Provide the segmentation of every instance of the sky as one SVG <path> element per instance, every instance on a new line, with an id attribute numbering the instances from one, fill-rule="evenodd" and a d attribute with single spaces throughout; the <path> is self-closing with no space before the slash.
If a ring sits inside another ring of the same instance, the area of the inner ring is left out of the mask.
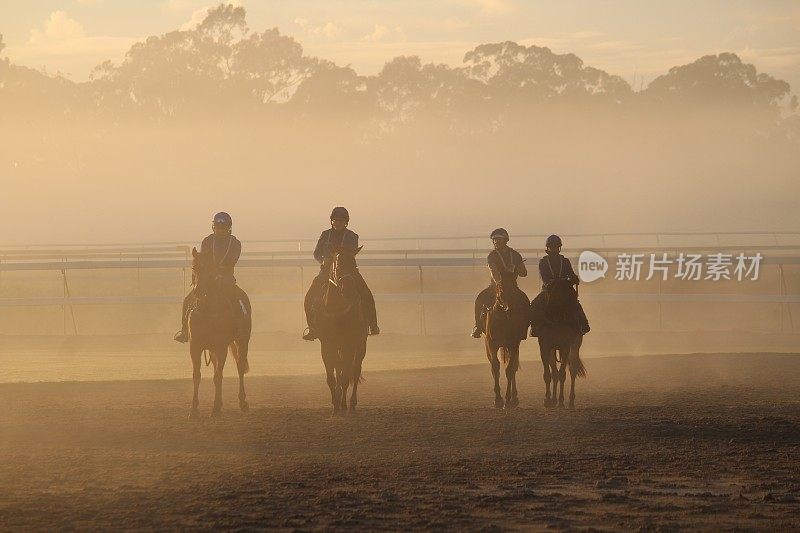
<path id="1" fill-rule="evenodd" d="M 465 52 L 479 44 L 511 40 L 527 45 L 547 46 L 557 53 L 575 53 L 589 65 L 622 76 L 638 90 L 671 67 L 693 61 L 703 55 L 727 51 L 734 52 L 761 70 L 791 83 L 795 94 L 800 86 L 800 3 L 796 0 L 680 0 L 658 1 L 624 0 L 586 1 L 568 0 L 545 2 L 526 0 L 236 0 L 246 8 L 249 28 L 258 32 L 274 26 L 297 39 L 308 53 L 353 67 L 361 74 L 377 73 L 385 62 L 398 55 L 419 55 L 423 61 L 459 65 Z M 93 67 L 105 60 L 120 61 L 133 42 L 178 28 L 187 28 L 201 19 L 206 9 L 218 2 L 201 0 L 0 0 L 0 31 L 8 48 L 3 52 L 12 62 L 53 73 L 59 72 L 76 81 L 87 80 Z"/>

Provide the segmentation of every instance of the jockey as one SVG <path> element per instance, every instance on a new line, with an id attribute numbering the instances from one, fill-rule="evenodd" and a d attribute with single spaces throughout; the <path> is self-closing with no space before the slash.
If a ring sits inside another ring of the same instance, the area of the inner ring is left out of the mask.
<path id="1" fill-rule="evenodd" d="M 323 231 L 319 238 L 313 254 L 315 259 L 321 264 L 320 272 L 314 279 L 304 299 L 304 307 L 309 331 L 302 336 L 304 340 L 312 341 L 318 339 L 314 321 L 314 306 L 316 297 L 322 293 L 329 276 L 329 270 L 335 248 L 339 246 L 358 248 L 358 234 L 346 228 L 349 222 L 349 213 L 345 207 L 335 207 L 330 214 L 331 228 Z M 375 302 L 373 295 L 359 271 L 356 268 L 355 277 L 362 300 L 362 312 L 368 324 L 369 330 L 369 335 L 376 335 L 380 333 L 377 321 Z"/>
<path id="2" fill-rule="evenodd" d="M 561 255 L 562 239 L 557 235 L 550 235 L 546 241 L 546 256 L 541 259 L 539 263 L 539 272 L 543 285 L 555 278 L 564 278 L 569 280 L 573 284 L 577 286 L 580 282 L 578 275 L 574 271 L 569 259 Z M 581 327 L 581 333 L 586 335 L 590 330 L 589 323 L 581 304 L 577 301 L 576 311 Z M 539 297 L 537 296 L 535 305 L 539 305 Z"/>
<path id="3" fill-rule="evenodd" d="M 238 317 L 241 313 L 238 298 L 241 291 L 236 285 L 234 274 L 234 267 L 241 254 L 241 242 L 232 235 L 232 218 L 228 213 L 220 212 L 214 216 L 212 224 L 213 233 L 204 238 L 200 247 L 200 254 L 207 253 L 212 255 L 214 261 L 218 266 L 220 274 L 234 301 L 233 307 Z M 189 305 L 194 301 L 194 288 L 183 301 L 182 322 L 182 328 L 174 335 L 174 340 L 184 343 L 188 341 L 188 313 Z"/>
<path id="4" fill-rule="evenodd" d="M 494 248 L 487 257 L 487 261 L 491 276 L 489 286 L 480 292 L 475 301 L 475 323 L 471 337 L 480 338 L 484 328 L 481 319 L 482 309 L 491 307 L 495 297 L 495 285 L 502 281 L 510 284 L 517 289 L 517 296 L 522 295 L 525 301 L 525 306 L 529 305 L 527 298 L 517 286 L 517 277 L 527 277 L 527 270 L 522 257 L 518 252 L 507 245 L 509 238 L 508 232 L 504 228 L 499 228 L 490 233 Z"/>

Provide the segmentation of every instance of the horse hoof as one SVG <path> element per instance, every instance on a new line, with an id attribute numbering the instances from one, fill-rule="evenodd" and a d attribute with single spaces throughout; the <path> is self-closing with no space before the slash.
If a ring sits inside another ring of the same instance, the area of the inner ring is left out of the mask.
<path id="1" fill-rule="evenodd" d="M 564 409 L 565 407 L 565 406 L 563 402 L 559 402 L 558 407 L 560 409 Z"/>
<path id="2" fill-rule="evenodd" d="M 349 409 L 349 413 L 352 414 L 354 414 L 356 411 L 356 407 L 355 405 L 351 405 Z"/>
<path id="3" fill-rule="evenodd" d="M 555 407 L 553 401 L 547 398 L 544 401 L 544 407 L 549 408 Z"/>
<path id="4" fill-rule="evenodd" d="M 244 402 L 240 402 L 240 407 L 241 411 L 246 413 L 247 412 L 249 411 L 249 403 L 246 401 L 242 401 Z"/>
<path id="5" fill-rule="evenodd" d="M 500 409 L 504 408 L 504 401 L 501 399 L 496 399 L 495 402 L 495 407 L 496 409 Z"/>
<path id="6" fill-rule="evenodd" d="M 221 415 L 221 408 L 216 408 L 212 410 L 211 417 L 214 418 L 219 418 Z"/>
<path id="7" fill-rule="evenodd" d="M 189 414 L 188 417 L 190 420 L 199 418 L 199 413 L 197 409 L 195 408 L 196 409 L 191 409 Z"/>

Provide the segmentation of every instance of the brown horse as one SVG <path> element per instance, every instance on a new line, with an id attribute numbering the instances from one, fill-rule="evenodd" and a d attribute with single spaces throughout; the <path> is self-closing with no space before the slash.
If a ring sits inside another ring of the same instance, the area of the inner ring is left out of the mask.
<path id="1" fill-rule="evenodd" d="M 504 287 L 504 283 L 495 283 L 495 300 L 491 308 L 487 310 L 484 317 L 485 345 L 487 357 L 490 363 L 494 381 L 495 403 L 495 408 L 512 408 L 517 407 L 519 403 L 516 382 L 516 374 L 519 368 L 519 357 L 520 343 L 526 336 L 527 327 L 529 323 L 529 313 L 527 296 L 522 293 L 519 298 L 514 298 L 513 291 L 522 292 L 516 287 Z M 507 382 L 505 401 L 501 395 L 500 378 L 500 370 L 501 364 L 505 371 Z M 520 300 L 525 303 L 516 303 Z"/>
<path id="2" fill-rule="evenodd" d="M 326 371 L 334 412 L 336 414 L 347 410 L 347 390 L 352 385 L 349 410 L 354 413 L 357 403 L 357 389 L 361 379 L 362 363 L 365 357 L 368 332 L 367 325 L 362 313 L 361 299 L 354 275 L 357 271 L 355 257 L 362 248 L 339 247 L 334 252 L 329 278 L 321 303 L 315 311 L 322 356 Z"/>
<path id="3" fill-rule="evenodd" d="M 250 332 L 250 303 L 242 289 L 226 287 L 210 254 L 201 254 L 193 247 L 193 271 L 195 303 L 188 317 L 189 333 L 189 345 L 193 368 L 194 394 L 189 418 L 197 417 L 199 403 L 198 392 L 201 379 L 201 360 L 205 350 L 214 366 L 215 399 L 211 416 L 216 416 L 221 412 L 223 371 L 229 348 L 236 363 L 239 376 L 239 403 L 241 411 L 246 412 L 249 408 L 246 398 L 244 384 L 244 374 L 250 370 L 247 357 Z M 237 328 L 237 313 L 233 308 L 229 294 L 231 290 L 241 291 L 240 305 L 246 307 L 247 323 Z"/>
<path id="4" fill-rule="evenodd" d="M 544 303 L 540 306 L 531 304 L 531 318 L 538 335 L 541 359 L 543 364 L 545 388 L 546 390 L 544 404 L 546 408 L 557 406 L 564 408 L 564 388 L 566 377 L 566 367 L 570 367 L 571 387 L 569 398 L 569 407 L 574 408 L 576 377 L 586 377 L 586 369 L 580 357 L 580 349 L 583 337 L 575 311 L 577 299 L 577 294 L 569 280 L 557 278 L 547 283 L 543 289 Z M 553 383 L 552 396 L 550 388 L 551 378 Z"/>

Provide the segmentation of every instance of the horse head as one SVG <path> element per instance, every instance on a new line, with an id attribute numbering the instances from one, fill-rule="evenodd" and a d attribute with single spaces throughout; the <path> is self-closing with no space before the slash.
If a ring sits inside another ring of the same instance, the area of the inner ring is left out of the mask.
<path id="1" fill-rule="evenodd" d="M 362 247 L 356 248 L 345 246 L 337 246 L 333 251 L 329 274 L 329 280 L 323 301 L 324 314 L 339 316 L 348 313 L 358 301 L 360 297 L 359 289 L 356 283 L 357 266 L 355 257 L 360 251 Z"/>
<path id="2" fill-rule="evenodd" d="M 361 251 L 362 247 L 355 248 L 346 246 L 339 246 L 334 249 L 333 258 L 329 279 L 330 283 L 336 288 L 341 296 L 349 300 L 358 297 L 358 288 L 355 283 L 355 277 L 357 270 L 356 255 Z"/>
<path id="3" fill-rule="evenodd" d="M 214 262 L 210 253 L 200 253 L 196 248 L 192 248 L 192 271 L 195 288 L 195 295 L 198 301 L 198 305 L 206 306 L 210 301 L 223 300 L 223 284 L 218 267 Z"/>
<path id="4" fill-rule="evenodd" d="M 495 312 L 501 312 L 508 316 L 510 315 L 511 308 L 510 301 L 510 291 L 505 287 L 503 282 L 495 283 L 495 300 L 492 309 Z"/>

